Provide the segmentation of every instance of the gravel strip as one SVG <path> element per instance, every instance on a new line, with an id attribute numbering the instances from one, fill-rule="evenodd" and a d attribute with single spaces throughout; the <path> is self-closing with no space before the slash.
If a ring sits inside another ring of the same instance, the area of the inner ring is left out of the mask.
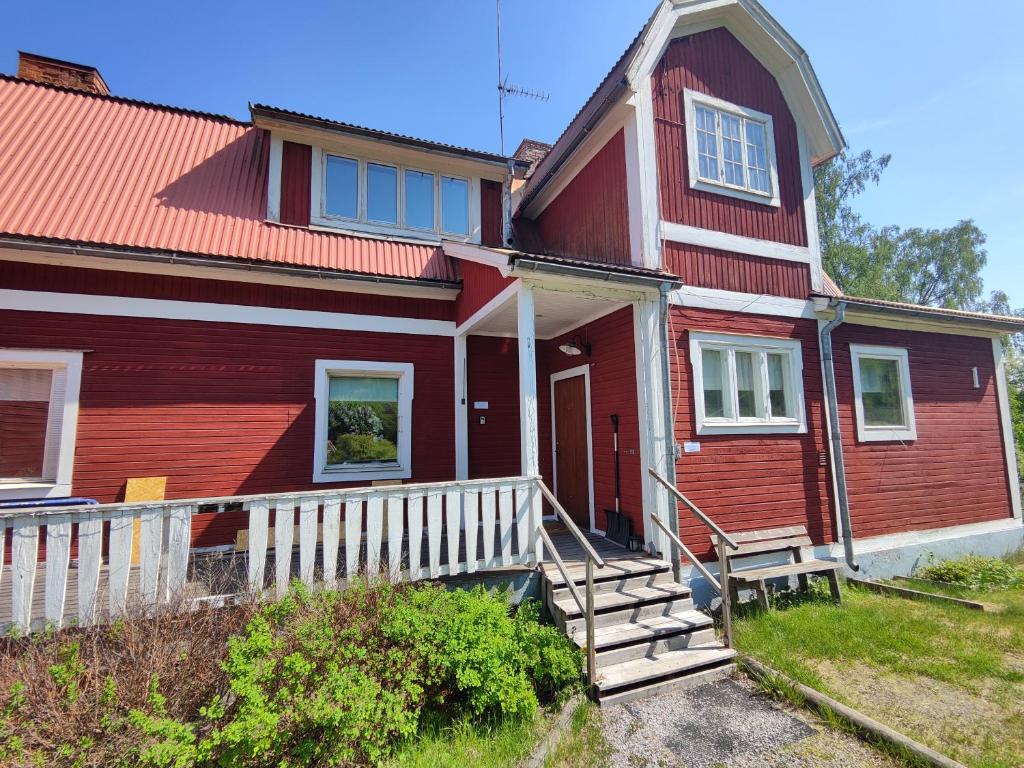
<path id="1" fill-rule="evenodd" d="M 853 737 L 815 725 L 808 716 L 782 708 L 756 690 L 755 686 L 743 677 L 602 709 L 604 735 L 613 751 L 610 762 L 611 768 L 775 768 L 889 768 L 893 763 Z"/>

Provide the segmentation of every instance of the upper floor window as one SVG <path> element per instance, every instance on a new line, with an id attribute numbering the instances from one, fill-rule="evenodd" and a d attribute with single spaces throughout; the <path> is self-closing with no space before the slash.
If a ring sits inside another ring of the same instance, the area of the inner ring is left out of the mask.
<path id="1" fill-rule="evenodd" d="M 802 358 L 800 344 L 797 340 L 690 332 L 690 351 L 693 374 L 697 434 L 734 434 L 750 432 L 806 432 L 806 426 L 802 380 Z"/>
<path id="2" fill-rule="evenodd" d="M 895 441 L 916 440 L 916 423 L 910 377 L 908 351 L 903 348 L 850 344 L 858 438 L 862 441 Z"/>
<path id="3" fill-rule="evenodd" d="M 365 225 L 367 229 L 384 231 L 405 230 L 462 238 L 470 236 L 470 179 L 412 168 L 324 153 L 323 186 L 321 193 L 321 216 L 326 219 L 342 219 Z"/>
<path id="4" fill-rule="evenodd" d="M 684 94 L 690 183 L 691 187 L 776 206 L 780 205 L 774 142 L 773 122 L 770 115 L 734 105 L 687 89 Z"/>

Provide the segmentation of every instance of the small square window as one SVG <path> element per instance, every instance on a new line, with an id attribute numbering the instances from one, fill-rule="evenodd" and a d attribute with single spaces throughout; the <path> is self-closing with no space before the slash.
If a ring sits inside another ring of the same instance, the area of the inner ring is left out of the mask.
<path id="1" fill-rule="evenodd" d="M 326 192 L 324 200 L 325 214 L 332 216 L 338 216 L 351 219 L 356 219 L 358 215 L 358 161 L 348 158 L 333 156 L 328 156 L 326 172 Z"/>
<path id="2" fill-rule="evenodd" d="M 690 350 L 694 376 L 695 411 L 698 434 L 724 434 L 806 432 L 802 385 L 802 360 L 799 342 L 794 340 L 690 332 Z"/>
<path id="3" fill-rule="evenodd" d="M 397 192 L 398 178 L 396 167 L 372 163 L 367 163 L 367 201 L 366 216 L 368 221 L 389 224 L 397 224 L 398 220 Z"/>
<path id="4" fill-rule="evenodd" d="M 469 235 L 469 185 L 468 180 L 442 176 L 442 230 L 446 233 L 464 235 Z"/>
<path id="5" fill-rule="evenodd" d="M 313 482 L 407 478 L 411 476 L 411 413 L 413 368 L 412 364 L 321 360 L 316 363 L 316 414 Z"/>
<path id="6" fill-rule="evenodd" d="M 906 349 L 852 344 L 850 345 L 858 436 L 861 441 L 900 441 L 915 440 L 917 436 L 910 377 L 908 353 Z"/>
<path id="7" fill-rule="evenodd" d="M 70 495 L 82 360 L 81 353 L 54 352 L 30 350 L 0 350 L 0 498 L 44 498 Z"/>

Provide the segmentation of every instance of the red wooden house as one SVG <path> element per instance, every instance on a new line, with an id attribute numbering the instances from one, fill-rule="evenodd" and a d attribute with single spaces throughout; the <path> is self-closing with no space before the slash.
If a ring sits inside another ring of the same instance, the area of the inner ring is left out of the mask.
<path id="1" fill-rule="evenodd" d="M 802 524 L 820 556 L 857 561 L 870 573 L 906 572 L 923 551 L 1006 551 L 1022 542 L 1021 502 L 999 337 L 1023 327 L 1019 320 L 842 296 L 821 269 L 812 169 L 840 152 L 845 143 L 805 52 L 754 0 L 664 2 L 553 146 L 526 140 L 512 159 L 256 104 L 246 121 L 117 97 L 93 69 L 23 53 L 18 76 L 0 76 L 0 500 L 76 497 L 121 502 L 128 477 L 167 477 L 167 499 L 188 499 L 540 475 L 582 528 L 601 534 L 617 507 L 650 552 L 669 553 L 669 539 L 651 518 L 667 519 L 697 556 L 713 559 L 706 532 L 647 471 L 666 477 L 728 532 Z M 232 544 L 239 519 L 210 514 L 192 521 L 193 547 Z"/>

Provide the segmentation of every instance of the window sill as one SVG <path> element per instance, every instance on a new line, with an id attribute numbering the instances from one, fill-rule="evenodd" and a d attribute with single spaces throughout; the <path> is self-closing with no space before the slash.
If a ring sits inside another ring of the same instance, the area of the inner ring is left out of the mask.
<path id="1" fill-rule="evenodd" d="M 794 423 L 706 423 L 698 426 L 697 435 L 752 435 L 775 434 L 807 434 L 807 424 L 792 422 Z"/>
<path id="2" fill-rule="evenodd" d="M 765 194 L 761 194 L 700 179 L 692 179 L 691 186 L 694 190 L 727 196 L 776 208 L 782 207 L 780 197 Z"/>
<path id="3" fill-rule="evenodd" d="M 372 480 L 401 480 L 410 479 L 412 475 L 411 469 L 395 465 L 383 466 L 372 466 L 367 467 L 326 469 L 315 471 L 313 477 L 313 483 L 329 483 Z"/>
<path id="4" fill-rule="evenodd" d="M 879 428 L 858 428 L 858 432 L 857 437 L 859 442 L 912 442 L 917 440 L 916 429 L 897 428 L 893 429 Z"/>
<path id="5" fill-rule="evenodd" d="M 23 481 L 15 482 L 0 482 L 0 501 L 25 500 L 32 500 L 67 497 L 71 496 L 71 487 L 69 483 L 55 483 Z"/>

